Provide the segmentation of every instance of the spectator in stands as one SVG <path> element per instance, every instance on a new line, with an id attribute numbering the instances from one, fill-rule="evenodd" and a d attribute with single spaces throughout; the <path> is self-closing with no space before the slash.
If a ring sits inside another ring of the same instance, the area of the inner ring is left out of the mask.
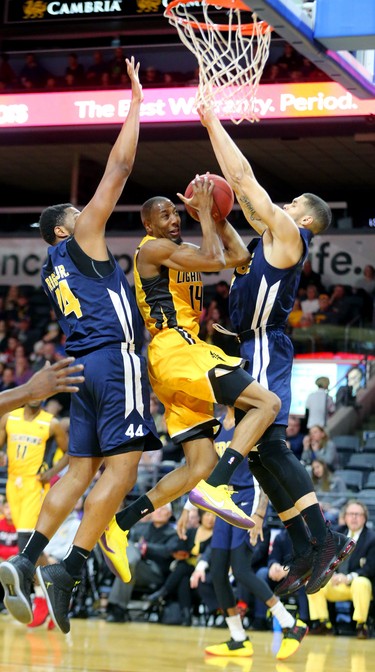
<path id="1" fill-rule="evenodd" d="M 301 458 L 303 450 L 303 443 L 304 435 L 301 429 L 301 420 L 298 416 L 294 415 L 289 415 L 288 420 L 288 424 L 286 430 L 286 435 L 287 443 L 290 448 L 299 460 Z"/>
<path id="2" fill-rule="evenodd" d="M 314 324 L 338 324 L 338 316 L 336 311 L 334 311 L 330 304 L 330 298 L 328 294 L 324 293 L 319 295 L 318 299 L 319 303 L 319 307 L 318 311 L 314 315 Z"/>
<path id="3" fill-rule="evenodd" d="M 343 406 L 356 406 L 356 399 L 358 392 L 365 384 L 365 378 L 364 371 L 358 366 L 350 367 L 346 375 L 347 381 L 346 385 L 339 387 L 336 397 L 336 407 L 339 408 Z"/>
<path id="4" fill-rule="evenodd" d="M 304 314 L 312 314 L 317 312 L 319 308 L 318 292 L 317 285 L 309 284 L 306 289 L 306 298 L 301 301 L 301 308 Z"/>
<path id="5" fill-rule="evenodd" d="M 86 85 L 91 86 L 97 87 L 103 84 L 102 78 L 103 74 L 108 74 L 108 83 L 110 83 L 109 70 L 109 64 L 104 61 L 103 54 L 101 50 L 95 50 L 93 54 L 93 62 L 88 68 L 86 74 Z"/>
<path id="6" fill-rule="evenodd" d="M 163 85 L 163 79 L 160 71 L 156 69 L 152 64 L 144 69 L 142 76 L 142 82 L 144 87 L 159 87 Z"/>
<path id="7" fill-rule="evenodd" d="M 79 62 L 78 57 L 76 53 L 70 53 L 68 57 L 68 65 L 65 70 L 65 82 L 67 86 L 74 87 L 78 88 L 83 86 L 85 82 L 85 74 L 83 65 Z"/>
<path id="8" fill-rule="evenodd" d="M 26 356 L 17 357 L 15 361 L 14 375 L 14 379 L 16 384 L 16 386 L 25 384 L 33 375 L 33 371 L 30 366 L 30 364 Z"/>
<path id="9" fill-rule="evenodd" d="M 13 389 L 17 386 L 16 385 L 14 377 L 14 370 L 13 368 L 9 366 L 5 366 L 2 376 L 2 380 L 0 382 L 0 392 L 1 392 L 8 390 Z"/>
<path id="10" fill-rule="evenodd" d="M 337 526 L 340 510 L 347 500 L 345 481 L 339 476 L 332 474 L 324 460 L 318 459 L 313 459 L 311 466 L 311 476 L 315 491 L 317 494 L 318 500 L 324 512 L 325 518 Z"/>
<path id="11" fill-rule="evenodd" d="M 30 90 L 41 89 L 45 87 L 49 74 L 43 66 L 38 62 L 35 53 L 28 53 L 25 58 L 25 63 L 20 72 L 20 79 L 22 87 Z"/>
<path id="12" fill-rule="evenodd" d="M 18 79 L 16 74 L 9 62 L 9 57 L 7 53 L 2 53 L 0 57 L 0 80 L 4 86 L 4 90 L 10 90 L 16 88 L 18 84 Z"/>
<path id="13" fill-rule="evenodd" d="M 283 54 L 276 60 L 276 65 L 278 66 L 281 76 L 285 76 L 289 78 L 292 71 L 301 71 L 302 65 L 302 56 L 289 43 L 285 43 L 284 48 Z"/>
<path id="14" fill-rule="evenodd" d="M 17 532 L 12 519 L 10 507 L 7 501 L 4 500 L 1 508 L 2 512 L 0 516 L 0 562 L 8 559 L 18 554 L 17 536 Z"/>
<path id="15" fill-rule="evenodd" d="M 328 393 L 330 382 L 329 378 L 325 376 L 321 376 L 315 380 L 315 385 L 317 386 L 317 390 L 309 394 L 306 400 L 306 408 L 307 430 L 316 425 L 325 427 L 328 419 L 335 411 L 335 404 L 333 398 Z"/>
<path id="16" fill-rule="evenodd" d="M 367 264 L 363 270 L 363 276 L 355 282 L 355 287 L 364 289 L 368 294 L 372 296 L 375 291 L 375 268 L 372 264 Z"/>
<path id="17" fill-rule="evenodd" d="M 163 601 L 165 598 L 173 596 L 178 598 L 182 613 L 182 625 L 190 626 L 191 622 L 192 596 L 190 584 L 190 579 L 200 559 L 201 555 L 210 544 L 212 537 L 215 520 L 215 515 L 206 511 L 199 511 L 200 523 L 197 528 L 190 528 L 186 530 L 186 540 L 180 540 L 180 544 L 178 549 L 173 555 L 175 561 L 171 567 L 171 571 L 163 585 L 156 591 L 148 596 L 148 600 L 153 604 Z"/>
<path id="18" fill-rule="evenodd" d="M 129 82 L 126 68 L 125 57 L 122 47 L 116 47 L 113 58 L 109 61 L 108 65 L 111 84 L 115 86 L 122 86 L 123 78 L 125 78 L 125 81 Z"/>
<path id="19" fill-rule="evenodd" d="M 6 322 L 4 319 L 0 319 L 0 352 L 4 352 L 6 348 L 8 335 L 9 335 L 7 327 Z"/>
<path id="20" fill-rule="evenodd" d="M 367 526 L 368 516 L 368 510 L 365 504 L 359 500 L 351 499 L 346 504 L 343 513 L 344 525 L 339 529 L 356 541 L 355 549 L 348 559 L 341 564 L 339 572 L 333 575 L 325 587 L 316 593 L 308 596 L 311 620 L 316 621 L 316 627 L 311 629 L 311 634 L 325 634 L 330 631 L 332 627 L 329 621 L 328 602 L 333 602 L 351 600 L 354 608 L 353 619 L 356 624 L 357 639 L 366 639 L 370 636 L 367 623 L 370 604 L 372 596 L 375 592 L 375 533 Z"/>
<path id="21" fill-rule="evenodd" d="M 323 292 L 324 288 L 322 284 L 320 274 L 312 270 L 312 265 L 310 259 L 306 259 L 304 263 L 300 279 L 299 286 L 298 295 L 302 300 L 306 297 L 307 285 L 314 284 L 318 288 L 318 292 Z"/>
<path id="22" fill-rule="evenodd" d="M 304 437 L 303 444 L 303 451 L 301 459 L 305 465 L 311 465 L 313 460 L 318 459 L 323 460 L 332 471 L 340 467 L 339 454 L 333 441 L 329 439 L 328 434 L 324 427 L 318 425 L 314 425 L 309 429 L 309 433 Z"/>
<path id="23" fill-rule="evenodd" d="M 10 335 L 7 340 L 7 345 L 5 351 L 4 350 L 5 359 L 4 361 L 9 364 L 13 364 L 13 363 L 15 359 L 15 355 L 16 349 L 19 344 L 19 343 L 18 339 L 14 336 Z"/>
<path id="24" fill-rule="evenodd" d="M 17 301 L 19 294 L 19 287 L 16 285 L 11 285 L 8 290 L 5 296 L 4 307 L 5 312 L 16 310 L 17 306 Z"/>
<path id="25" fill-rule="evenodd" d="M 287 81 L 287 77 L 285 72 L 281 72 L 279 66 L 275 63 L 270 63 L 268 66 L 266 65 L 263 77 L 262 76 L 262 81 L 270 84 L 274 83 L 278 83 Z"/>
<path id="26" fill-rule="evenodd" d="M 132 578 L 130 582 L 126 584 L 119 578 L 115 578 L 108 600 L 109 608 L 108 622 L 124 622 L 128 620 L 127 607 L 135 588 L 147 593 L 160 587 L 166 579 L 169 573 L 169 567 L 173 558 L 173 553 L 179 549 L 180 542 L 174 527 L 170 521 L 172 514 L 172 506 L 168 504 L 153 511 L 148 522 L 139 522 L 129 531 L 129 544 L 127 548 L 127 555 Z"/>
<path id="27" fill-rule="evenodd" d="M 293 308 L 288 317 L 288 325 L 291 329 L 291 330 L 300 328 L 309 327 L 314 323 L 313 316 L 310 314 L 306 314 L 302 311 L 300 299 L 296 298 L 294 302 Z"/>
<path id="28" fill-rule="evenodd" d="M 336 323 L 340 325 L 346 325 L 351 320 L 353 316 L 351 308 L 351 304 L 348 298 L 348 290 L 345 286 L 341 284 L 335 285 L 332 293 L 330 297 L 330 305 L 331 309 L 336 316 Z"/>

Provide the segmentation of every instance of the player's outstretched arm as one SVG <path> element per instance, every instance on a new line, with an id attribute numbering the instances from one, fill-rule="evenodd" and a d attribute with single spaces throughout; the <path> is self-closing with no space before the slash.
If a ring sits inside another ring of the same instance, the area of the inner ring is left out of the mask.
<path id="1" fill-rule="evenodd" d="M 75 360 L 72 356 L 59 361 L 51 366 L 47 365 L 42 369 L 33 375 L 28 382 L 13 389 L 0 393 L 0 415 L 1 415 L 32 401 L 41 401 L 53 395 L 63 392 L 74 393 L 79 391 L 78 385 L 84 381 L 84 375 L 71 375 L 78 374 L 83 371 L 83 365 L 79 364 L 73 364 Z"/>
<path id="2" fill-rule="evenodd" d="M 249 161 L 247 160 L 224 128 L 212 109 L 202 107 L 198 109 L 202 123 L 207 129 L 214 152 L 225 177 L 233 189 L 243 212 L 247 220 L 256 231 L 261 234 L 268 228 L 271 230 L 272 234 L 278 236 L 280 232 L 285 242 L 289 242 L 285 239 L 290 235 L 295 239 L 299 235 L 295 224 L 286 212 L 273 203 L 267 192 L 256 179 Z"/>
<path id="3" fill-rule="evenodd" d="M 140 110 L 143 99 L 142 87 L 139 80 L 139 63 L 135 64 L 134 56 L 130 60 L 126 58 L 127 70 L 131 82 L 132 96 L 128 114 L 115 143 L 109 155 L 104 174 L 93 197 L 78 217 L 75 227 L 75 238 L 80 246 L 90 257 L 101 259 L 105 249 L 104 235 L 106 223 L 114 208 L 122 192 L 126 182 L 132 170 L 136 154 L 139 136 Z"/>

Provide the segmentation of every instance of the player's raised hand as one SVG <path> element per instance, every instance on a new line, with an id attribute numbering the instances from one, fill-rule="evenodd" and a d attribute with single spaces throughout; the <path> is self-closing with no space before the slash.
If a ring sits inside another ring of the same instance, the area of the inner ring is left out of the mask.
<path id="1" fill-rule="evenodd" d="M 84 375 L 73 375 L 82 372 L 84 368 L 82 364 L 74 364 L 75 357 L 67 357 L 52 365 L 48 363 L 39 371 L 33 375 L 26 385 L 32 401 L 38 401 L 43 400 L 51 396 L 62 392 L 69 393 L 75 393 L 79 391 L 78 385 L 84 381 Z"/>
<path id="2" fill-rule="evenodd" d="M 143 93 L 142 86 L 139 79 L 139 72 L 140 64 L 138 61 L 136 64 L 133 56 L 129 59 L 125 59 L 127 68 L 127 73 L 130 79 L 132 88 L 132 96 L 133 100 L 139 99 L 137 100 L 143 101 Z"/>

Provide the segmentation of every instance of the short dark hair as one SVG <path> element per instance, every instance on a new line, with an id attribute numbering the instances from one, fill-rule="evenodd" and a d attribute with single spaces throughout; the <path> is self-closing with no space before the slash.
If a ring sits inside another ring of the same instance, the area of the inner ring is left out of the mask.
<path id="1" fill-rule="evenodd" d="M 320 233 L 324 231 L 328 228 L 331 223 L 332 219 L 332 213 L 330 208 L 326 202 L 322 199 L 314 194 L 310 193 L 304 193 L 303 196 L 307 201 L 313 214 L 315 221 L 317 225 L 317 230 L 315 230 L 315 233 Z"/>
<path id="2" fill-rule="evenodd" d="M 70 203 L 65 203 L 47 207 L 41 214 L 39 220 L 39 227 L 41 236 L 48 244 L 53 245 L 56 240 L 56 236 L 54 230 L 56 226 L 64 224 L 65 212 L 69 207 L 75 207 Z"/>
<path id="3" fill-rule="evenodd" d="M 171 200 L 167 197 L 161 196 L 156 196 L 149 199 L 142 205 L 141 210 L 141 219 L 144 226 L 146 220 L 150 218 L 154 205 L 161 202 Z"/>

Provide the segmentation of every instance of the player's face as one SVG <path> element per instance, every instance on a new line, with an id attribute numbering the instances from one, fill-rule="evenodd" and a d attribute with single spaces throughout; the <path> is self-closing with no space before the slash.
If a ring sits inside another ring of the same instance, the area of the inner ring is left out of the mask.
<path id="1" fill-rule="evenodd" d="M 307 201 L 302 195 L 292 200 L 292 202 L 283 206 L 283 209 L 287 211 L 297 225 L 304 228 L 309 228 L 308 224 L 310 221 L 310 217 L 305 220 L 307 213 Z M 307 219 L 309 220 L 307 223 Z"/>
<path id="2" fill-rule="evenodd" d="M 152 209 L 150 219 L 146 227 L 147 233 L 156 237 L 157 238 L 167 238 L 176 243 L 181 242 L 181 232 L 180 230 L 181 220 L 175 205 L 169 200 L 163 200 L 155 204 Z"/>

